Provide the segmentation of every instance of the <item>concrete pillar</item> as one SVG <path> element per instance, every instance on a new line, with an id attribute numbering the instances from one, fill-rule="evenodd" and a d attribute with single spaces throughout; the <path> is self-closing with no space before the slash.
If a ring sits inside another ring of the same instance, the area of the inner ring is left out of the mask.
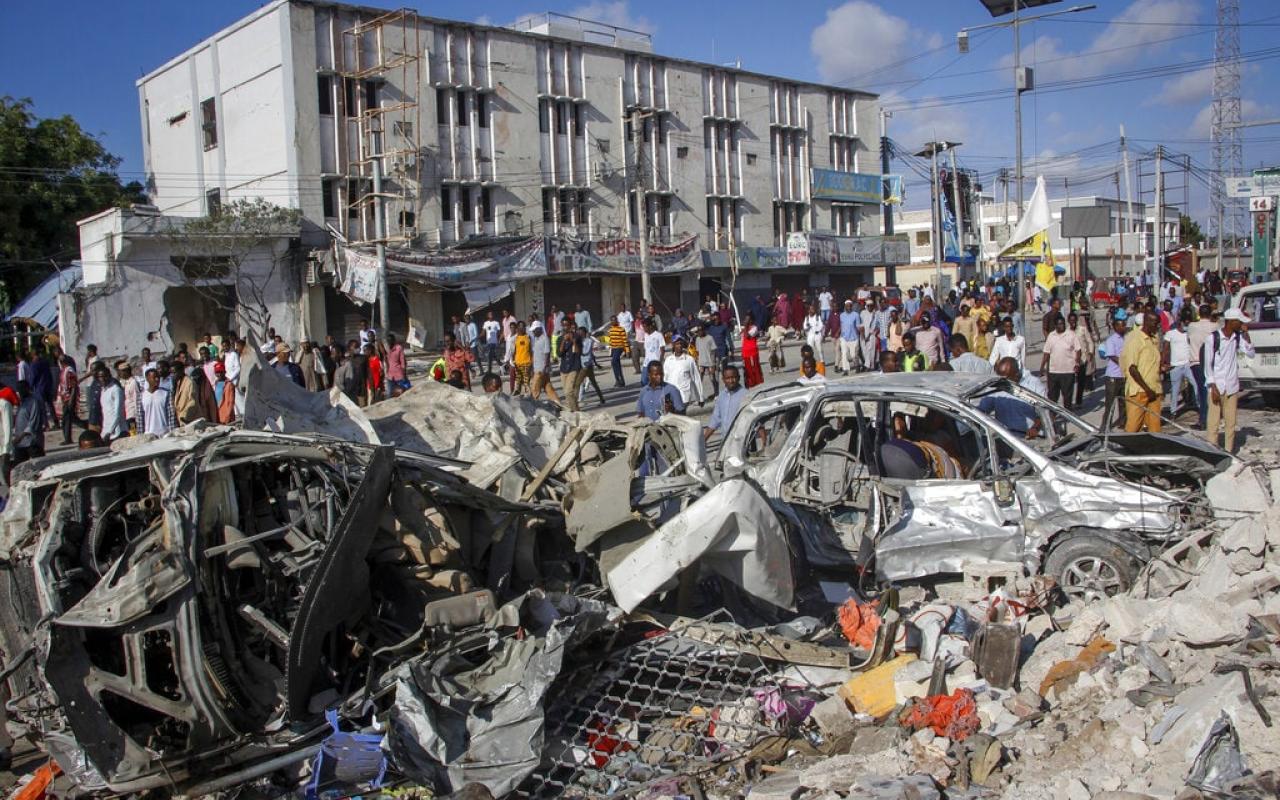
<path id="1" fill-rule="evenodd" d="M 608 275 L 601 278 L 601 284 L 602 322 L 606 321 L 612 315 L 616 313 L 619 305 L 625 303 L 630 305 L 629 294 L 629 278 L 625 276 Z"/>
<path id="2" fill-rule="evenodd" d="M 301 313 L 303 325 L 304 336 L 311 340 L 323 343 L 328 333 L 327 326 L 327 314 L 325 298 L 325 287 L 321 285 L 310 285 L 305 288 L 301 297 L 302 303 Z"/>
<path id="3" fill-rule="evenodd" d="M 443 316 L 440 292 L 415 283 L 407 283 L 406 288 L 406 296 L 408 308 L 408 324 L 409 328 L 407 340 L 411 346 L 429 349 L 440 347 L 442 340 Z"/>

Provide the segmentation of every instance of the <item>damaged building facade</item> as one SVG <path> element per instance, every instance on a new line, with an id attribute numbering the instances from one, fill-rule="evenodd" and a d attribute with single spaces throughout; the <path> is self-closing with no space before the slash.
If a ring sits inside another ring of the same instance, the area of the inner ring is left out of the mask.
<path id="1" fill-rule="evenodd" d="M 276 330 L 314 337 L 354 331 L 376 292 L 368 272 L 374 240 L 384 241 L 390 254 L 390 329 L 435 342 L 451 315 L 499 298 L 521 315 L 580 303 L 595 315 L 640 299 L 639 261 L 642 226 L 652 246 L 653 293 L 663 314 L 726 287 L 735 261 L 740 272 L 735 287 L 743 296 L 827 285 L 843 291 L 874 279 L 874 267 L 904 248 L 878 241 L 881 188 L 876 95 L 656 55 L 647 34 L 550 13 L 497 27 L 308 0 L 275 0 L 138 80 L 148 190 L 161 217 L 201 217 L 240 199 L 263 199 L 302 213 L 291 286 L 280 290 L 299 299 L 272 317 Z M 800 231 L 828 237 L 832 257 L 788 259 L 788 236 Z M 100 228 L 129 227 L 129 211 L 107 220 L 88 220 L 82 238 L 87 249 L 101 238 Z M 103 273 L 129 268 L 129 252 L 107 253 Z M 510 258 L 523 244 L 532 258 Z M 97 296 L 87 280 L 85 297 Z"/>

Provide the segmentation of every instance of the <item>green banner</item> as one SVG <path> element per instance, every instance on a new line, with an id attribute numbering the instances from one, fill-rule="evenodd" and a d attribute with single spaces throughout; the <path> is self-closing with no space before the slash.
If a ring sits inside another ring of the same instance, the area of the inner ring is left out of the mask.
<path id="1" fill-rule="evenodd" d="M 1270 257 L 1274 243 L 1275 227 L 1275 212 L 1267 211 L 1254 212 L 1252 272 L 1264 274 L 1270 271 Z"/>

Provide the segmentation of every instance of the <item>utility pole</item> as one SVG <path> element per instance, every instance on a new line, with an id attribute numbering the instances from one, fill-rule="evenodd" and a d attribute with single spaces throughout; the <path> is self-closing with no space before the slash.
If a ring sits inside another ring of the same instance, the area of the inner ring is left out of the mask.
<path id="1" fill-rule="evenodd" d="M 636 202 L 640 241 L 642 297 L 648 302 L 653 303 L 649 268 L 648 216 L 647 212 L 646 179 L 642 165 L 643 138 L 641 126 L 646 115 L 635 109 L 631 114 L 633 146 L 635 155 L 635 172 Z"/>
<path id="2" fill-rule="evenodd" d="M 962 217 L 962 212 L 960 188 L 960 180 L 954 146 L 950 150 L 950 160 L 952 176 L 952 183 L 953 209 L 955 218 L 958 254 L 962 262 L 964 253 L 964 227 Z M 959 275 L 959 268 L 957 268 L 957 279 Z"/>
<path id="3" fill-rule="evenodd" d="M 941 266 L 943 254 L 942 227 L 943 200 L 938 171 L 937 156 L 939 152 L 959 147 L 959 142 L 943 142 L 930 142 L 925 145 L 925 149 L 914 155 L 918 157 L 930 156 L 931 162 L 932 188 L 932 226 L 931 233 L 936 271 L 936 290 L 941 293 L 942 287 L 942 277 Z"/>
<path id="4" fill-rule="evenodd" d="M 1163 252 L 1164 196 L 1163 163 L 1164 150 L 1162 145 L 1157 145 L 1155 152 L 1155 203 L 1156 201 L 1153 244 L 1154 262 L 1151 286 L 1154 287 L 1163 281 Z"/>
<path id="5" fill-rule="evenodd" d="M 1129 160 L 1125 130 L 1123 124 L 1120 127 L 1120 135 L 1126 197 L 1127 207 L 1127 219 L 1125 225 L 1126 228 L 1132 226 L 1134 218 L 1133 200 Z M 1141 236 L 1138 242 L 1143 243 L 1143 239 Z M 1145 257 L 1145 245 L 1142 249 Z"/>
<path id="6" fill-rule="evenodd" d="M 886 236 L 893 235 L 894 229 L 889 181 L 891 148 L 887 134 L 887 119 L 893 114 L 881 107 L 880 118 L 880 146 L 882 177 L 882 234 Z M 896 281 L 896 265 L 886 264 L 886 284 L 893 285 Z"/>
<path id="7" fill-rule="evenodd" d="M 1021 93 L 1034 89 L 1033 71 L 1029 68 L 1024 71 L 1020 59 L 1020 24 L 1060 15 L 1093 10 L 1097 6 L 1093 4 L 1074 6 L 1067 9 L 1021 18 L 1020 12 L 1026 0 L 1013 0 L 1011 21 L 966 27 L 958 33 L 958 42 L 961 54 L 968 52 L 968 35 L 971 31 L 1010 26 L 1013 32 L 1014 111 L 1015 121 L 1015 174 L 1018 215 L 1020 220 L 1023 210 L 1023 159 Z M 1024 271 L 1020 266 L 1017 271 L 1017 308 L 1025 313 L 1025 284 Z M 993 16 L 1005 13 L 1002 8 L 995 10 L 989 4 Z"/>
<path id="8" fill-rule="evenodd" d="M 1120 223 L 1117 227 L 1119 231 L 1120 259 L 1120 264 L 1121 274 L 1123 274 L 1125 255 L 1124 236 L 1125 230 L 1123 214 L 1120 214 Z M 1120 187 L 1120 179 L 1119 172 L 1116 172 L 1114 176 L 1117 204 L 1119 207 Z M 1111 277 L 1116 278 L 1116 271 L 1113 265 Z"/>
<path id="9" fill-rule="evenodd" d="M 379 296 L 379 323 L 385 336 L 390 327 L 389 304 L 389 292 L 387 278 L 385 211 L 384 206 L 385 200 L 382 190 L 382 181 L 381 146 L 372 160 L 372 175 L 375 221 L 375 243 L 378 266 Z"/>

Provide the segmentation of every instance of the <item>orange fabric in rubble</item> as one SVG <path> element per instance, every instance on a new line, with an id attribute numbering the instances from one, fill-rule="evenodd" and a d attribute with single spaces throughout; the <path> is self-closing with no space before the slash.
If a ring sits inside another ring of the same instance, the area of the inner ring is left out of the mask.
<path id="1" fill-rule="evenodd" d="M 938 695 L 916 699 L 900 718 L 901 724 L 917 731 L 929 726 L 937 736 L 946 737 L 954 741 L 962 741 L 978 730 L 981 725 L 973 692 L 968 689 L 958 689 L 950 695 Z"/>
<path id="2" fill-rule="evenodd" d="M 882 621 L 871 603 L 863 604 L 850 597 L 840 608 L 838 613 L 840 627 L 847 640 L 856 646 L 868 650 L 874 647 L 877 632 Z"/>

